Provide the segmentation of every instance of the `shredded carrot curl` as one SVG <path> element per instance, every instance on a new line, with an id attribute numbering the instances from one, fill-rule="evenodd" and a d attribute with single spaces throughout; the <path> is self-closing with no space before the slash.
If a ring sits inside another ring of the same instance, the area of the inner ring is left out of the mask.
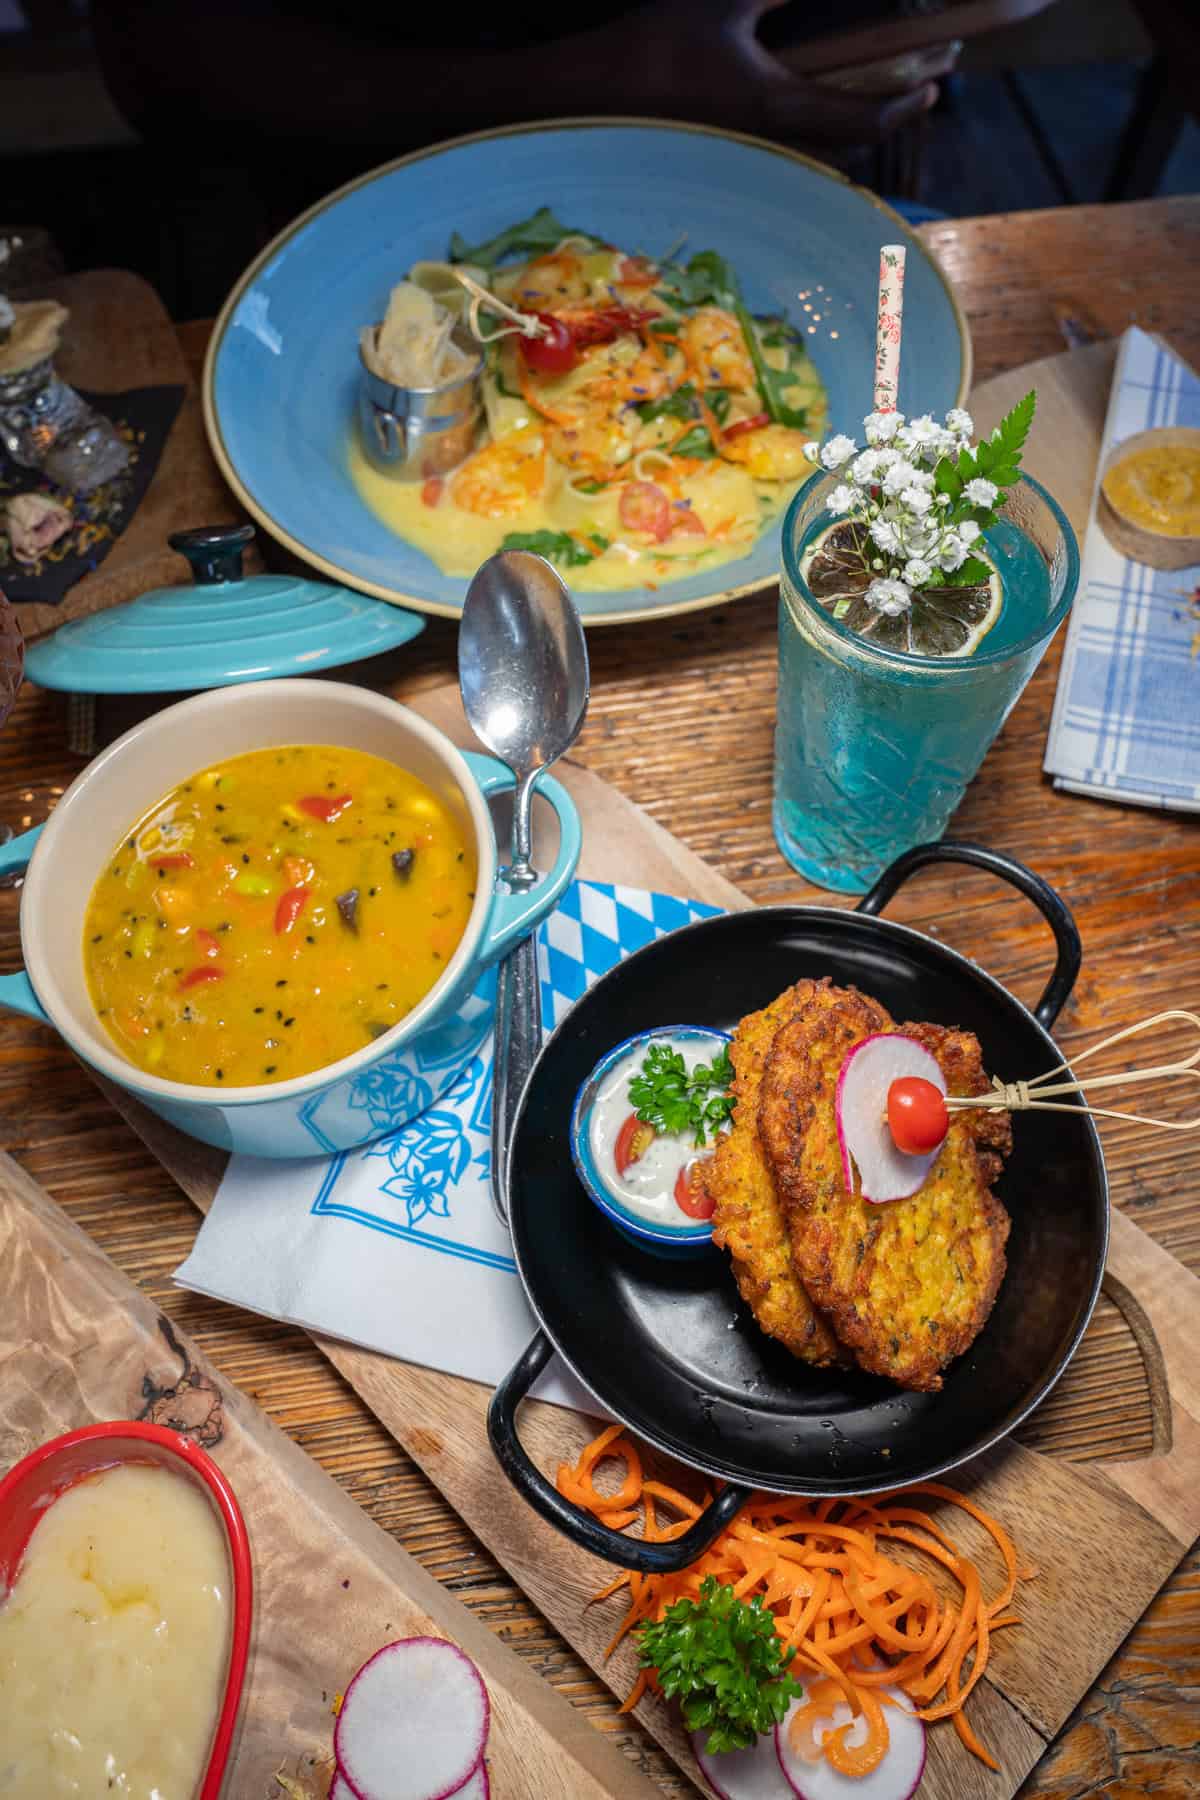
<path id="1" fill-rule="evenodd" d="M 882 1759 L 889 1742 L 884 1685 L 902 1690 L 925 1722 L 951 1719 L 964 1746 L 993 1770 L 999 1766 L 970 1726 L 963 1707 L 987 1669 L 992 1633 L 1021 1622 L 1009 1609 L 1019 1584 L 1037 1573 L 1019 1560 L 1013 1541 L 998 1521 L 964 1495 L 939 1483 L 926 1483 L 872 1500 L 821 1500 L 756 1494 L 695 1564 L 673 1575 L 622 1574 L 593 1598 L 601 1601 L 628 1586 L 628 1606 L 606 1656 L 643 1620 L 659 1620 L 679 1598 L 699 1599 L 702 1580 L 711 1574 L 746 1600 L 758 1597 L 773 1615 L 782 1646 L 794 1652 L 793 1674 L 817 1676 L 793 1724 L 811 1744 L 818 1719 L 828 1723 L 840 1701 L 867 1724 L 867 1737 L 855 1750 L 846 1743 L 849 1725 L 825 1731 L 822 1749 L 832 1765 L 846 1774 L 864 1774 Z M 663 1542 L 681 1536 L 706 1504 L 644 1474 L 639 1453 L 621 1426 L 609 1426 L 584 1448 L 575 1464 L 559 1464 L 558 1487 L 563 1495 L 617 1529 L 639 1523 L 644 1540 Z M 930 1511 L 915 1503 L 923 1497 L 962 1510 L 987 1531 L 1003 1564 L 1004 1580 L 989 1599 L 979 1568 L 958 1547 Z M 925 1569 L 883 1552 L 885 1542 L 906 1546 L 957 1583 L 958 1599 L 944 1600 Z M 623 1460 L 626 1478 L 613 1491 L 602 1494 L 592 1479 L 601 1461 Z M 630 1710 L 655 1683 L 654 1671 L 642 1670 L 622 1710 Z"/>

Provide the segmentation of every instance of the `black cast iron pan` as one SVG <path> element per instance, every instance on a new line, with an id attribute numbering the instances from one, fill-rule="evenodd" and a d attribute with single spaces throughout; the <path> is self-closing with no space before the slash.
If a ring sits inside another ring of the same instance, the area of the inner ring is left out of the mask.
<path id="1" fill-rule="evenodd" d="M 508 1212 L 519 1271 L 541 1329 L 494 1395 L 489 1414 L 490 1442 L 509 1478 L 531 1505 L 584 1548 L 626 1566 L 661 1571 L 690 1564 L 757 1489 L 815 1496 L 874 1493 L 933 1478 L 973 1457 L 1010 1432 L 1048 1392 L 1073 1354 L 1093 1310 L 1104 1268 L 1108 1231 L 1107 1184 L 1098 1137 L 1087 1114 L 1023 1112 L 1014 1119 L 1014 1150 L 996 1190 L 1012 1216 L 1007 1273 L 992 1315 L 970 1351 L 948 1368 L 940 1394 L 915 1394 L 861 1372 L 813 1371 L 761 1333 L 739 1297 L 725 1255 L 717 1250 L 693 1262 L 667 1262 L 640 1250 L 611 1228 L 577 1183 L 569 1154 L 568 1127 L 576 1091 L 605 1050 L 637 1031 L 680 1019 L 727 1030 L 802 976 L 827 976 L 877 997 L 894 1017 L 958 1025 L 978 1034 L 987 1071 L 1007 1081 L 1036 1075 L 1061 1060 L 1049 1032 L 1080 970 L 1081 942 L 1068 908 L 1045 882 L 1017 862 L 973 844 L 948 842 L 918 847 L 895 861 L 855 910 L 785 905 L 735 913 L 687 926 L 649 945 L 607 973 L 583 996 L 545 1047 L 530 1076 L 513 1131 L 507 1175 Z M 644 1544 L 606 1528 L 564 1499 L 531 1463 L 516 1435 L 516 1409 L 555 1350 L 609 1413 L 642 1439 L 725 1485 L 687 1535 L 670 1544 Z M 978 865 L 1018 888 L 1039 907 L 1056 936 L 1057 964 L 1033 1013 L 973 962 L 928 936 L 877 916 L 911 873 L 939 860 Z"/>

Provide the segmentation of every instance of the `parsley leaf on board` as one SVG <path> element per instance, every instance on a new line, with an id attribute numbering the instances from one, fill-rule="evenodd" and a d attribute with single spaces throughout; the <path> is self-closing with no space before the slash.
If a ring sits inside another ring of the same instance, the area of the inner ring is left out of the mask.
<path id="1" fill-rule="evenodd" d="M 454 263 L 466 262 L 490 270 L 504 258 L 517 254 L 535 256 L 549 253 L 566 237 L 582 237 L 599 246 L 602 242 L 589 233 L 576 231 L 562 224 L 549 207 L 541 207 L 527 219 L 518 222 L 478 245 L 468 245 L 458 232 L 452 234 L 449 246 L 449 260 Z"/>
<path id="2" fill-rule="evenodd" d="M 702 1581 L 700 1602 L 682 1598 L 667 1609 L 662 1621 L 638 1625 L 640 1664 L 656 1669 L 659 1686 L 666 1697 L 678 1699 L 688 1731 L 709 1730 L 705 1750 L 711 1754 L 747 1748 L 782 1721 L 793 1699 L 803 1694 L 803 1687 L 788 1672 L 793 1652 L 782 1649 L 773 1615 L 762 1606 L 760 1596 L 748 1603 L 710 1574 Z"/>
<path id="3" fill-rule="evenodd" d="M 722 1046 L 710 1065 L 698 1064 L 689 1074 L 683 1055 L 666 1043 L 651 1043 L 639 1071 L 629 1083 L 629 1096 L 637 1117 L 667 1136 L 693 1132 L 696 1146 L 705 1146 L 710 1130 L 714 1136 L 731 1115 L 734 1101 L 728 1091 L 734 1074 L 727 1047 Z"/>
<path id="4" fill-rule="evenodd" d="M 588 534 L 587 544 L 566 532 L 555 532 L 544 529 L 530 532 L 514 532 L 506 535 L 499 546 L 501 550 L 525 550 L 542 556 L 567 568 L 585 566 L 608 549 L 609 540 L 598 533 Z M 596 546 L 589 550 L 588 544 Z"/>

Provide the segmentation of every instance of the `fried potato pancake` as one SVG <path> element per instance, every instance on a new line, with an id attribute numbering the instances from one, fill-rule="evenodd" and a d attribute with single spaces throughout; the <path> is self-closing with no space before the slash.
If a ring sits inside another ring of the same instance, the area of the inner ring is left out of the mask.
<path id="1" fill-rule="evenodd" d="M 795 1271 L 785 1219 L 759 1137 L 757 1119 L 763 1067 L 778 1029 L 797 1014 L 825 1005 L 830 984 L 801 980 L 761 1011 L 743 1017 L 732 1040 L 734 1115 L 731 1129 L 720 1141 L 703 1179 L 714 1202 L 713 1242 L 728 1251 L 739 1290 L 761 1329 L 803 1360 L 819 1367 L 849 1360 L 830 1327 L 810 1301 Z"/>
<path id="2" fill-rule="evenodd" d="M 898 1029 L 922 1043 L 939 1062 L 950 1094 L 979 1094 L 989 1090 L 978 1043 L 970 1033 L 927 1024 L 895 1026 L 880 1005 L 852 989 L 832 991 L 832 1004 L 801 1013 L 778 1030 L 762 1075 L 758 1118 L 760 1134 L 787 1222 L 794 1262 L 809 1297 L 822 1311 L 863 1368 L 913 1390 L 938 1391 L 945 1366 L 969 1347 L 986 1321 L 1004 1275 L 1009 1216 L 989 1189 L 1012 1142 L 1008 1113 L 986 1111 L 953 1113 L 946 1141 L 919 1192 L 906 1199 L 873 1205 L 845 1186 L 835 1118 L 835 1089 L 848 1050 L 871 1033 Z"/>

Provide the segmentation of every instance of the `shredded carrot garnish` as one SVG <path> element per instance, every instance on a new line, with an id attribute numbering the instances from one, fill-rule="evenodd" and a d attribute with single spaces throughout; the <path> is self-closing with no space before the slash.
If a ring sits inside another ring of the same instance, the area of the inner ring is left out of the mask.
<path id="1" fill-rule="evenodd" d="M 529 407 L 552 423 L 565 427 L 576 426 L 579 421 L 575 414 L 559 411 L 548 405 L 537 393 L 530 381 L 522 359 L 519 355 L 516 360 L 518 385 L 522 396 Z"/>
<path id="2" fill-rule="evenodd" d="M 925 1722 L 951 1719 L 964 1746 L 991 1769 L 999 1766 L 968 1723 L 964 1706 L 988 1667 L 993 1633 L 1021 1622 L 1010 1606 L 1019 1583 L 1034 1576 L 1000 1523 L 967 1497 L 938 1483 L 925 1483 L 873 1501 L 853 1499 L 810 1501 L 757 1494 L 694 1564 L 675 1575 L 622 1574 L 594 1598 L 605 1599 L 627 1586 L 629 1605 L 606 1656 L 643 1620 L 658 1621 L 679 1598 L 699 1599 L 702 1580 L 712 1574 L 745 1599 L 759 1598 L 773 1616 L 782 1645 L 794 1652 L 793 1674 L 808 1677 L 806 1704 L 794 1715 L 793 1730 L 816 1743 L 812 1729 L 843 1701 L 868 1727 L 861 1745 L 847 1745 L 848 1724 L 825 1730 L 822 1748 L 832 1767 L 847 1775 L 865 1775 L 882 1760 L 889 1743 L 886 1687 L 902 1690 Z M 559 1492 L 610 1525 L 640 1524 L 644 1540 L 663 1542 L 682 1536 L 707 1503 L 644 1474 L 639 1453 L 621 1426 L 609 1426 L 584 1448 L 575 1464 L 558 1467 Z M 978 1566 L 962 1552 L 921 1498 L 959 1508 L 987 1531 L 1004 1567 L 1004 1580 L 989 1599 Z M 606 1458 L 625 1462 L 625 1479 L 612 1493 L 599 1492 L 593 1474 Z M 957 1585 L 958 1600 L 943 1600 L 925 1570 L 931 1562 Z M 642 1670 L 622 1710 L 631 1710 L 647 1691 L 658 1691 L 653 1670 Z M 923 1567 L 888 1554 L 894 1544 L 929 1560 Z"/>

